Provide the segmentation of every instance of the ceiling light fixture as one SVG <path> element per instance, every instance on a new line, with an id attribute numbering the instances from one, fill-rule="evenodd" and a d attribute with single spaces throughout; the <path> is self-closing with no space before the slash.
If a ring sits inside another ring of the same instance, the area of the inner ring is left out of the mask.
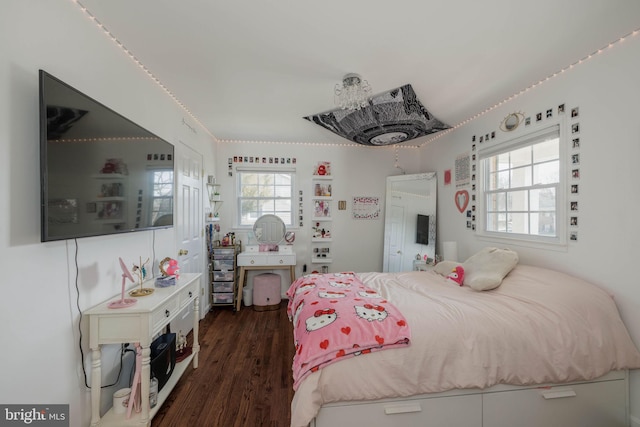
<path id="1" fill-rule="evenodd" d="M 345 139 L 367 146 L 385 146 L 406 142 L 410 140 L 442 131 L 451 128 L 430 114 L 419 100 L 410 84 L 378 94 L 370 98 L 366 105 L 355 110 L 337 109 L 304 117 L 311 122 L 319 125 Z"/>
<path id="2" fill-rule="evenodd" d="M 371 87 L 367 81 L 362 79 L 360 75 L 354 73 L 350 73 L 345 75 L 341 84 L 337 82 L 334 92 L 334 99 L 336 106 L 337 106 L 344 110 L 359 110 L 367 105 L 370 99 Z"/>

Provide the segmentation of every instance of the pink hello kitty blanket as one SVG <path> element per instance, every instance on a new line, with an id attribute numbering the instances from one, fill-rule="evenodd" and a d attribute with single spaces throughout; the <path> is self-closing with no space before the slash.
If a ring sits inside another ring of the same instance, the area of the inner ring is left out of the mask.
<path id="1" fill-rule="evenodd" d="M 286 292 L 289 298 L 288 315 L 293 324 L 295 345 L 296 350 L 293 363 L 294 391 L 306 376 L 331 363 L 345 359 L 385 349 L 410 345 L 410 329 L 402 313 L 377 292 L 364 285 L 354 273 L 343 273 L 306 275 L 296 280 Z"/>

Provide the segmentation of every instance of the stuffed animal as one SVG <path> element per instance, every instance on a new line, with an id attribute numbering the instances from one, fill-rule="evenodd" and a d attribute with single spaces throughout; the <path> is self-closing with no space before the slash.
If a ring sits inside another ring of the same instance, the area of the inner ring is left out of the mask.
<path id="1" fill-rule="evenodd" d="M 455 267 L 451 273 L 447 276 L 447 279 L 449 279 L 453 281 L 459 285 L 459 286 L 463 286 L 464 274 L 464 268 L 460 265 Z"/>
<path id="2" fill-rule="evenodd" d="M 166 269 L 167 274 L 171 276 L 174 276 L 179 277 L 179 268 L 177 260 L 173 259 L 170 259 L 168 263 L 169 264 L 167 268 Z"/>
<path id="3" fill-rule="evenodd" d="M 179 278 L 179 270 L 178 261 L 169 257 L 165 257 L 159 264 L 159 268 L 161 273 L 163 277 L 172 276 Z"/>

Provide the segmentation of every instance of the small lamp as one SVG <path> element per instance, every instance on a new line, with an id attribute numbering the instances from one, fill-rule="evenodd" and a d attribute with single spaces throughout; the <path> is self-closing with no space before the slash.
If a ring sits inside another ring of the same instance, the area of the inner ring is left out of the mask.
<path id="1" fill-rule="evenodd" d="M 443 242 L 443 260 L 458 262 L 457 243 L 458 242 L 452 241 L 447 241 Z"/>

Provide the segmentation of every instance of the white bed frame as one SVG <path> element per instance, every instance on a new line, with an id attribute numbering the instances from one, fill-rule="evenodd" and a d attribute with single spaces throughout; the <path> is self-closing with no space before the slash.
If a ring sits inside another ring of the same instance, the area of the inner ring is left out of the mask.
<path id="1" fill-rule="evenodd" d="M 542 427 L 629 427 L 629 394 L 628 371 L 614 371 L 596 380 L 555 385 L 511 386 L 499 385 L 483 390 L 457 390 L 398 399 L 335 403 L 324 405 L 310 427 L 321 427 L 363 426 L 370 427 Z"/>

